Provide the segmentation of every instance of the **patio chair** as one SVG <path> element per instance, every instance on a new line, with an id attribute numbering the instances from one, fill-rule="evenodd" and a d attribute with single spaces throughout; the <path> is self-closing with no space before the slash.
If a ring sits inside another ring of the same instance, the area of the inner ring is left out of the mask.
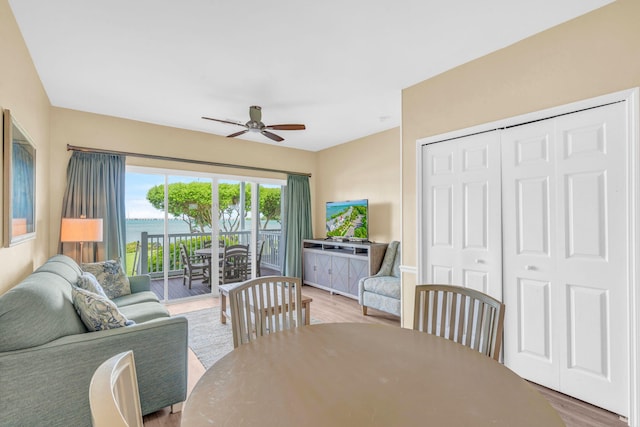
<path id="1" fill-rule="evenodd" d="M 268 334 L 297 327 L 303 326 L 302 309 L 301 282 L 299 278 L 279 276 L 267 276 L 247 281 L 229 288 L 229 302 L 231 314 L 231 323 L 233 335 L 234 348 Z"/>
<path id="2" fill-rule="evenodd" d="M 415 305 L 413 329 L 446 338 L 476 350 L 498 361 L 502 342 L 502 337 L 505 307 L 503 303 L 483 293 L 470 288 L 448 285 L 417 285 L 415 292 Z"/>
<path id="3" fill-rule="evenodd" d="M 220 261 L 219 276 L 219 283 L 222 284 L 239 282 L 247 280 L 249 272 L 249 250 L 247 245 L 232 245 L 225 248 L 222 260 Z"/>
<path id="4" fill-rule="evenodd" d="M 186 247 L 183 243 L 180 243 L 180 254 L 183 267 L 183 287 L 188 279 L 188 288 L 191 289 L 192 285 L 192 280 L 195 278 L 200 278 L 204 281 L 207 279 L 209 262 L 198 261 L 194 260 L 189 254 Z"/>

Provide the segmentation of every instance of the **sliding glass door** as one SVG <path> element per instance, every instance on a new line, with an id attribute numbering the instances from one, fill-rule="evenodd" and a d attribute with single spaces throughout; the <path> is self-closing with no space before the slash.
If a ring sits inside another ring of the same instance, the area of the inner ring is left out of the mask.
<path id="1" fill-rule="evenodd" d="M 248 278 L 266 274 L 280 274 L 282 262 L 281 215 L 281 189 L 284 182 L 279 180 L 261 180 L 179 171 L 172 171 L 130 166 L 127 170 L 126 192 L 127 214 L 127 273 L 148 274 L 152 277 L 152 290 L 165 301 L 218 293 L 219 277 L 219 267 L 226 246 L 240 244 L 248 246 L 250 257 Z"/>

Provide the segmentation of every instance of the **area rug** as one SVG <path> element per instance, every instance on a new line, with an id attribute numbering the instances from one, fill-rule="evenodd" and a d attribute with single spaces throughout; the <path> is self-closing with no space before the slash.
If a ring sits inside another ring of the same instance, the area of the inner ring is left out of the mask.
<path id="1" fill-rule="evenodd" d="M 220 322 L 220 307 L 214 307 L 196 311 L 180 314 L 188 319 L 188 340 L 189 346 L 206 369 L 228 353 L 233 350 L 233 339 L 231 325 L 229 319 L 225 325 Z M 322 322 L 312 317 L 310 323 L 317 324 Z"/>
<path id="2" fill-rule="evenodd" d="M 214 307 L 181 314 L 188 319 L 188 342 L 190 347 L 203 365 L 207 369 L 217 361 L 228 353 L 234 349 L 233 344 L 232 331 L 230 323 L 224 324 L 220 322 L 220 307 Z"/>

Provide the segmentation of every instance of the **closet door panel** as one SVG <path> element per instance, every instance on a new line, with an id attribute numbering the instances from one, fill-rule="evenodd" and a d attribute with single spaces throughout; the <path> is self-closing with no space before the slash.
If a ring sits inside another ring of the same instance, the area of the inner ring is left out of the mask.
<path id="1" fill-rule="evenodd" d="M 502 299 L 501 275 L 502 271 L 500 202 L 501 198 L 499 137 L 496 131 L 427 145 L 422 148 L 423 176 L 423 214 L 422 223 L 426 226 L 423 252 L 426 278 L 421 279 L 427 283 L 455 284 L 481 290 L 497 298 Z"/>
<path id="2" fill-rule="evenodd" d="M 549 198 L 549 176 L 530 178 L 518 179 L 515 184 L 516 197 L 515 206 L 516 211 L 517 249 L 517 253 L 525 255 L 535 255 L 543 257 L 550 257 L 549 232 L 550 225 Z"/>
<path id="3" fill-rule="evenodd" d="M 456 143 L 450 144 L 431 144 L 428 149 L 423 149 L 423 161 L 427 185 L 423 185 L 423 223 L 426 229 L 426 247 L 423 253 L 428 260 L 426 281 L 430 283 L 439 283 L 446 284 L 459 282 L 459 258 L 458 254 L 461 249 L 459 242 L 460 230 L 456 228 L 456 224 L 460 222 L 461 214 L 459 195 L 460 191 L 458 174 L 460 162 Z"/>
<path id="4" fill-rule="evenodd" d="M 555 195 L 555 161 L 552 149 L 554 141 L 554 126 L 549 120 L 503 130 L 502 134 L 503 242 L 504 267 L 503 272 L 504 301 L 506 306 L 504 359 L 505 365 L 523 377 L 554 389 L 559 389 L 559 349 L 557 341 L 557 319 L 554 314 L 558 303 L 556 294 L 554 248 L 551 242 L 556 230 L 555 217 L 552 212 Z"/>
<path id="5" fill-rule="evenodd" d="M 462 280 L 458 284 L 484 292 L 502 301 L 502 250 L 501 233 L 502 227 L 500 215 L 501 205 L 500 154 L 499 133 L 494 131 L 458 139 L 461 164 L 460 169 L 460 177 L 462 220 L 458 227 L 461 231 L 460 275 Z"/>
<path id="6" fill-rule="evenodd" d="M 546 281 L 527 279 L 518 279 L 517 292 L 517 308 L 515 308 L 518 315 L 519 342 L 517 344 L 519 352 L 540 360 L 544 363 L 549 364 L 553 362 L 551 354 L 551 350 L 552 332 L 550 326 L 551 322 L 551 311 L 550 302 L 551 300 L 550 283 Z"/>
<path id="7" fill-rule="evenodd" d="M 561 341 L 561 391 L 623 415 L 628 415 L 628 327 L 627 316 L 628 256 L 627 151 L 625 109 L 624 103 L 618 103 L 556 118 L 558 190 L 558 231 L 557 282 L 561 290 L 558 294 L 563 315 L 559 317 L 561 330 L 566 331 L 566 339 Z"/>

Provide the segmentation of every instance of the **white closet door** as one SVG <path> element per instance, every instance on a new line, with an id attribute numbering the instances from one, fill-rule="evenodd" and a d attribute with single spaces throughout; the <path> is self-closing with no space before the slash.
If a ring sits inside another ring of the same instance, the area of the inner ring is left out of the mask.
<path id="1" fill-rule="evenodd" d="M 557 390 L 559 389 L 559 352 L 556 315 L 560 309 L 551 306 L 558 303 L 554 286 L 556 248 L 553 243 L 556 233 L 556 223 L 553 209 L 555 205 L 555 165 L 553 120 L 549 120 L 507 129 L 502 133 L 503 247 L 503 286 L 505 309 L 504 361 L 507 366 L 523 377 Z"/>
<path id="2" fill-rule="evenodd" d="M 560 117 L 556 121 L 558 188 L 557 282 L 559 289 L 559 304 L 564 310 L 559 319 L 559 329 L 567 334 L 561 341 L 560 375 L 561 391 L 628 417 L 628 316 L 627 312 L 628 260 L 628 189 L 626 117 L 624 102 Z"/>
<path id="3" fill-rule="evenodd" d="M 495 131 L 424 146 L 422 151 L 424 168 L 423 199 L 423 220 L 426 236 L 423 254 L 427 283 L 454 284 L 476 289 L 502 300 L 502 264 L 500 208 L 500 154 L 499 135 Z"/>
<path id="4" fill-rule="evenodd" d="M 506 307 L 505 330 L 505 364 L 521 376 L 623 415 L 628 415 L 628 316 L 627 311 L 628 259 L 627 238 L 628 230 L 627 147 L 624 103 L 579 112 L 506 130 L 503 139 L 504 294 Z"/>

